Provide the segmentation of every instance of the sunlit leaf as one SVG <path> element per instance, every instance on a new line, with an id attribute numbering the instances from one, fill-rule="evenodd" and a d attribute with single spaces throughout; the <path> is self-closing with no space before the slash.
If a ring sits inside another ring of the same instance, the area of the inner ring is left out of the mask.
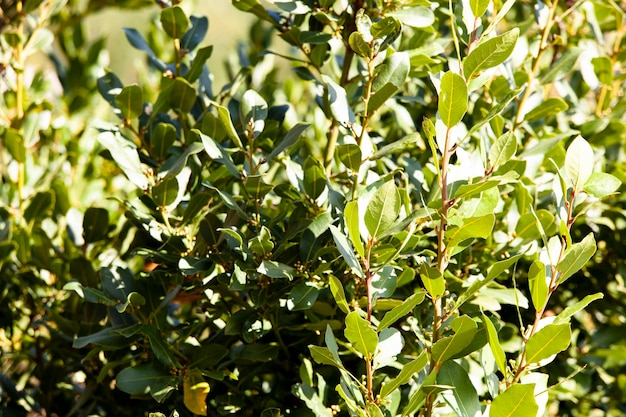
<path id="1" fill-rule="evenodd" d="M 570 345 L 571 332 L 569 323 L 564 323 L 560 324 L 549 324 L 531 336 L 526 344 L 526 361 L 529 363 L 537 363 L 545 359 L 566 349 Z"/>
<path id="2" fill-rule="evenodd" d="M 454 126 L 461 121 L 467 110 L 468 106 L 468 91 L 467 86 L 462 77 L 452 72 L 446 72 L 441 79 L 441 83 L 438 106 L 439 113 L 444 124 L 449 128 Z"/>
<path id="3" fill-rule="evenodd" d="M 535 384 L 515 384 L 510 386 L 507 390 L 498 395 L 493 401 L 490 408 L 489 417 L 536 417 L 538 409 L 534 393 L 534 388 Z"/>
<path id="4" fill-rule="evenodd" d="M 372 327 L 369 322 L 361 317 L 358 312 L 354 311 L 347 315 L 345 321 L 346 327 L 344 332 L 345 336 L 357 351 L 367 358 L 371 358 L 375 351 L 378 343 L 378 336 L 376 332 Z"/>
<path id="5" fill-rule="evenodd" d="M 499 36 L 494 37 L 481 43 L 474 49 L 470 53 L 463 62 L 464 77 L 468 80 L 470 80 L 482 71 L 496 66 L 504 62 L 510 56 L 514 49 L 519 35 L 519 28 L 515 28 Z"/>

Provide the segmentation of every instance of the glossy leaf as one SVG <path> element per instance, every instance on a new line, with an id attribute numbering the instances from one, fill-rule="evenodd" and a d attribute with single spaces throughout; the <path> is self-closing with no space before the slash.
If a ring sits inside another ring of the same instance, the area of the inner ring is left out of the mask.
<path id="1" fill-rule="evenodd" d="M 153 157 L 160 159 L 164 159 L 168 154 L 169 148 L 173 145 L 177 138 L 176 129 L 172 124 L 166 123 L 158 123 L 151 134 L 151 141 Z"/>
<path id="2" fill-rule="evenodd" d="M 534 390 L 535 384 L 515 384 L 510 386 L 507 390 L 498 395 L 493 401 L 490 408 L 489 417 L 536 417 L 538 409 L 534 394 Z"/>
<path id="3" fill-rule="evenodd" d="M 432 348 L 432 360 L 438 363 L 442 363 L 464 349 L 473 339 L 477 331 L 477 325 L 472 319 L 467 316 L 461 316 L 454 319 L 450 325 L 454 332 L 453 336 L 448 336 L 441 339 L 434 344 Z"/>
<path id="4" fill-rule="evenodd" d="M 401 199 L 397 187 L 393 181 L 388 181 L 375 191 L 366 209 L 364 216 L 364 220 L 368 231 L 372 237 L 377 238 L 386 232 L 393 224 L 398 217 L 401 205 Z"/>
<path id="5" fill-rule="evenodd" d="M 176 385 L 176 377 L 172 375 L 168 372 L 155 367 L 151 365 L 138 365 L 136 366 L 123 369 L 116 377 L 116 387 L 125 392 L 132 395 L 138 395 L 157 392 L 167 386 L 171 386 L 172 390 Z"/>
<path id="6" fill-rule="evenodd" d="M 519 28 L 515 28 L 499 36 L 497 36 L 480 43 L 477 47 L 473 49 L 463 62 L 463 67 L 465 79 L 470 80 L 475 77 L 481 72 L 485 70 L 496 66 L 504 62 L 510 56 L 514 49 L 519 35 Z"/>
<path id="7" fill-rule="evenodd" d="M 259 136 L 263 131 L 265 126 L 265 121 L 268 115 L 268 106 L 266 101 L 254 90 L 247 90 L 243 95 L 241 101 L 241 107 L 240 109 L 242 117 L 242 121 L 244 124 L 244 128 L 251 128 L 255 137 Z"/>
<path id="8" fill-rule="evenodd" d="M 575 243 L 571 248 L 567 249 L 563 258 L 557 265 L 557 269 L 559 272 L 559 276 L 558 280 L 559 284 L 563 283 L 570 277 L 581 269 L 592 257 L 595 253 L 597 248 L 596 242 L 593 233 L 589 233 L 581 242 Z"/>
<path id="9" fill-rule="evenodd" d="M 489 151 L 489 158 L 490 166 L 494 168 L 502 165 L 510 160 L 515 154 L 517 150 L 517 140 L 512 131 L 509 131 L 500 136 L 492 145 Z"/>
<path id="10" fill-rule="evenodd" d="M 540 104 L 531 110 L 524 116 L 524 120 L 531 122 L 546 118 L 567 110 L 569 107 L 565 101 L 559 98 L 548 98 L 540 103 Z"/>
<path id="11" fill-rule="evenodd" d="M 593 150 L 587 141 L 580 136 L 577 136 L 567 149 L 565 160 L 565 170 L 573 187 L 576 192 L 583 190 L 585 184 L 590 177 L 593 171 Z"/>
<path id="12" fill-rule="evenodd" d="M 176 5 L 176 6 L 166 8 L 161 11 L 160 20 L 164 30 L 171 38 L 177 39 L 181 39 L 189 27 L 190 22 L 182 8 Z"/>
<path id="13" fill-rule="evenodd" d="M 526 344 L 526 359 L 527 363 L 537 363 L 566 349 L 570 344 L 571 332 L 569 323 L 563 323 L 561 324 L 549 324 L 531 336 Z"/>
<path id="14" fill-rule="evenodd" d="M 346 228 L 349 234 L 350 241 L 361 258 L 364 258 L 365 254 L 364 246 L 361 238 L 359 208 L 357 201 L 350 201 L 346 206 L 344 210 L 344 219 Z"/>
<path id="15" fill-rule="evenodd" d="M 495 222 L 495 215 L 489 213 L 488 215 L 463 219 L 463 224 L 460 226 L 455 226 L 449 227 L 445 234 L 448 243 L 448 247 L 455 247 L 467 239 L 480 238 L 487 238 L 492 232 Z"/>
<path id="16" fill-rule="evenodd" d="M 294 311 L 311 309 L 318 297 L 319 293 L 319 289 L 310 283 L 302 282 L 295 286 L 290 292 L 287 305 L 289 310 Z"/>
<path id="17" fill-rule="evenodd" d="M 444 294 L 445 290 L 445 282 L 443 277 L 440 271 L 436 268 L 430 266 L 425 264 L 420 264 L 420 275 L 422 279 L 423 284 L 425 288 L 431 297 L 435 298 L 439 298 Z"/>
<path id="18" fill-rule="evenodd" d="M 530 286 L 531 298 L 536 310 L 538 311 L 544 308 L 546 302 L 549 295 L 549 291 L 548 284 L 546 280 L 546 267 L 540 260 L 535 260 L 531 265 L 528 272 L 529 288 Z"/>
<path id="19" fill-rule="evenodd" d="M 473 417 L 481 415 L 481 408 L 477 392 L 472 383 L 466 370 L 460 365 L 453 361 L 447 361 L 441 367 L 437 375 L 437 384 L 444 385 L 453 386 L 454 389 L 443 394 L 446 398 L 451 397 L 449 401 L 456 415 L 462 417 Z"/>
<path id="20" fill-rule="evenodd" d="M 191 83 L 197 81 L 200 77 L 205 67 L 206 62 L 211 56 L 213 52 L 213 46 L 211 45 L 206 47 L 200 48 L 195 55 L 192 62 L 191 66 L 189 70 L 185 75 L 186 80 Z"/>
<path id="21" fill-rule="evenodd" d="M 422 351 L 418 357 L 410 362 L 404 365 L 397 376 L 383 385 L 380 392 L 381 399 L 384 399 L 396 389 L 407 383 L 423 369 L 428 362 L 428 355 L 426 351 Z"/>
<path id="22" fill-rule="evenodd" d="M 143 113 L 143 95 L 141 89 L 138 85 L 131 85 L 123 88 L 120 93 L 115 96 L 115 101 L 121 113 L 121 117 L 126 120 L 133 120 Z"/>
<path id="23" fill-rule="evenodd" d="M 218 143 L 212 138 L 202 133 L 198 132 L 200 136 L 204 149 L 208 155 L 211 159 L 224 165 L 227 169 L 235 178 L 239 178 L 241 175 L 237 167 L 233 161 L 230 154 Z"/>
<path id="24" fill-rule="evenodd" d="M 300 138 L 305 130 L 311 125 L 307 123 L 296 123 L 287 133 L 282 140 L 282 141 L 277 144 L 269 155 L 267 156 L 266 161 L 276 156 L 291 146 L 297 143 Z"/>
<path id="25" fill-rule="evenodd" d="M 391 16 L 397 19 L 405 25 L 417 28 L 426 28 L 431 26 L 435 20 L 435 16 L 431 8 L 424 6 L 417 6 L 413 7 L 404 7 L 387 13 L 388 16 Z"/>
<path id="26" fill-rule="evenodd" d="M 403 86 L 408 76 L 410 68 L 410 60 L 408 52 L 396 52 L 381 65 L 377 68 L 378 72 L 372 86 L 374 93 L 368 104 L 368 114 L 371 114 L 379 108 Z"/>
<path id="27" fill-rule="evenodd" d="M 179 187 L 177 179 L 171 177 L 165 179 L 158 184 L 152 188 L 152 195 L 156 204 L 161 207 L 165 207 L 175 202 L 179 191 Z"/>
<path id="28" fill-rule="evenodd" d="M 524 213 L 518 220 L 515 230 L 516 235 L 521 238 L 534 240 L 540 238 L 542 233 L 548 233 L 545 231 L 550 231 L 553 227 L 555 223 L 555 218 L 552 213 L 545 209 L 539 209 L 535 213 L 531 212 Z"/>
<path id="29" fill-rule="evenodd" d="M 170 96 L 170 104 L 173 109 L 186 113 L 190 111 L 196 100 L 196 90 L 188 81 L 183 78 L 177 78 L 173 84 Z"/>
<path id="30" fill-rule="evenodd" d="M 369 322 L 361 317 L 358 312 L 354 311 L 347 315 L 345 321 L 346 327 L 344 332 L 345 336 L 355 349 L 366 358 L 371 358 L 375 351 L 378 343 L 378 336 L 375 330 L 371 326 Z"/>
<path id="31" fill-rule="evenodd" d="M 359 146 L 355 144 L 342 144 L 337 147 L 337 155 L 342 164 L 343 164 L 354 173 L 358 173 L 360 165 L 361 165 L 362 157 L 361 151 Z"/>
<path id="32" fill-rule="evenodd" d="M 345 293 L 343 286 L 341 282 L 336 276 L 330 275 L 329 278 L 329 283 L 330 289 L 334 299 L 338 306 L 344 313 L 348 314 L 350 310 L 347 301 Z"/>
<path id="33" fill-rule="evenodd" d="M 141 330 L 148 338 L 152 352 L 159 361 L 169 368 L 175 368 L 181 366 L 175 355 L 173 348 L 169 346 L 166 340 L 163 336 L 157 329 L 157 328 L 151 325 L 143 325 Z"/>
<path id="34" fill-rule="evenodd" d="M 590 303 L 598 299 L 602 299 L 605 295 L 601 293 L 596 293 L 594 294 L 585 296 L 582 300 L 566 308 L 560 313 L 556 317 L 553 324 L 557 325 L 559 324 L 568 323 L 570 319 L 573 315 L 587 307 Z"/>
<path id="35" fill-rule="evenodd" d="M 439 113 L 444 124 L 449 128 L 454 126 L 461 121 L 467 110 L 468 106 L 468 89 L 462 77 L 452 72 L 446 72 L 441 79 L 438 107 Z"/>
<path id="36" fill-rule="evenodd" d="M 108 149 L 116 163 L 123 171 L 130 181 L 143 191 L 148 188 L 149 183 L 142 167 L 136 147 L 129 142 L 123 139 L 118 131 L 106 131 L 101 133 L 98 137 L 99 142 Z"/>
<path id="37" fill-rule="evenodd" d="M 599 198 L 603 198 L 615 193 L 619 189 L 622 184 L 620 180 L 611 174 L 599 172 L 593 172 L 583 185 L 583 190 L 594 197 Z"/>
<path id="38" fill-rule="evenodd" d="M 425 298 L 425 292 L 417 292 L 405 300 L 400 305 L 395 307 L 391 310 L 386 313 L 383 318 L 378 325 L 377 330 L 380 331 L 388 327 L 404 317 L 408 314 L 418 305 L 422 303 Z"/>
<path id="39" fill-rule="evenodd" d="M 285 264 L 274 261 L 263 260 L 257 269 L 257 272 L 272 278 L 276 278 L 281 279 L 283 278 L 291 280 L 293 279 L 295 271 L 294 268 Z"/>
<path id="40" fill-rule="evenodd" d="M 503 375 L 507 375 L 506 355 L 501 344 L 499 340 L 497 331 L 494 325 L 488 317 L 483 314 L 482 316 L 484 325 L 487 331 L 487 335 L 488 341 L 491 351 L 494 356 L 497 365 L 500 371 Z"/>
<path id="41" fill-rule="evenodd" d="M 474 17 L 479 18 L 481 18 L 485 13 L 488 7 L 491 0 L 470 0 L 469 2 L 470 8 Z"/>
<path id="42" fill-rule="evenodd" d="M 209 22 L 208 18 L 204 16 L 200 17 L 195 16 L 191 16 L 190 19 L 191 26 L 184 35 L 181 40 L 181 47 L 188 51 L 193 51 L 204 39 L 208 31 L 209 26 Z"/>
<path id="43" fill-rule="evenodd" d="M 326 187 L 326 178 L 324 170 L 320 162 L 312 157 L 309 156 L 304 163 L 304 175 L 303 186 L 304 190 L 312 199 L 316 199 L 319 197 Z"/>

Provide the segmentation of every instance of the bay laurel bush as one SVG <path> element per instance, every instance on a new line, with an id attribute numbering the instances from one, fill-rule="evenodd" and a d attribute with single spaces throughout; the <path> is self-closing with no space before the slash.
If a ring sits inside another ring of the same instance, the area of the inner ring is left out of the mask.
<path id="1" fill-rule="evenodd" d="M 220 39 L 207 39 L 209 19 L 194 14 L 192 5 L 162 3 L 147 37 L 134 28 L 124 28 L 125 37 L 150 69 L 138 84 L 125 84 L 111 71 L 96 79 L 97 89 L 115 119 L 92 121 L 104 163 L 113 162 L 123 175 L 123 193 L 109 191 L 107 208 L 91 207 L 83 215 L 83 247 L 109 256 L 85 257 L 90 273 L 62 284 L 67 299 L 99 309 L 98 320 L 74 330 L 72 344 L 98 372 L 88 376 L 138 400 L 136 412 L 152 415 L 349 416 L 493 416 L 585 415 L 592 407 L 616 409 L 622 400 L 608 389 L 576 406 L 573 399 L 586 389 L 602 358 L 613 359 L 606 346 L 589 342 L 612 309 L 588 313 L 606 297 L 619 298 L 620 289 L 593 275 L 607 252 L 606 241 L 624 227 L 621 191 L 623 175 L 623 11 L 616 2 L 525 2 L 490 0 L 439 1 L 309 0 L 282 1 L 232 0 L 233 7 L 255 17 L 250 40 L 238 50 L 239 68 L 230 67 L 227 85 L 214 86 L 211 56 Z M 617 367 L 607 366 L 601 374 L 624 386 Z M 116 210 L 124 212 L 117 226 L 107 217 Z M 25 133 L 17 124 L 4 130 L 18 136 Z M 19 168 L 22 163 L 11 146 L 9 150 Z M 624 271 L 619 257 L 613 270 Z"/>

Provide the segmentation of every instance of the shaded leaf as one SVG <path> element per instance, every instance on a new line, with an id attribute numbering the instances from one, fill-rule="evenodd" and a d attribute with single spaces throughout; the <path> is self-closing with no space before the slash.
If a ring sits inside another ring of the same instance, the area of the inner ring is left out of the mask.
<path id="1" fill-rule="evenodd" d="M 187 369 L 183 378 L 183 401 L 188 410 L 197 415 L 207 416 L 207 409 L 206 398 L 210 390 L 210 385 L 203 379 L 202 372 L 198 369 Z"/>
<path id="2" fill-rule="evenodd" d="M 126 120 L 133 120 L 143 113 L 143 95 L 140 87 L 135 84 L 123 88 L 120 93 L 115 96 L 115 102 L 121 113 L 121 117 Z"/>

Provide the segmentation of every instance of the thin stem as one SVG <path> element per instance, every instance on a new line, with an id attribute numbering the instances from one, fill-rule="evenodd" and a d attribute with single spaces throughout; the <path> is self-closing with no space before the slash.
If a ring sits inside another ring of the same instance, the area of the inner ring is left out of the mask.
<path id="1" fill-rule="evenodd" d="M 555 20 L 555 14 L 558 3 L 558 0 L 554 0 L 550 6 L 547 22 L 544 28 L 536 57 L 533 63 L 532 69 L 528 76 L 527 86 L 522 97 L 519 102 L 514 125 L 515 128 L 519 127 L 523 119 L 523 111 L 524 105 L 534 90 L 533 89 L 533 85 L 539 70 L 540 61 L 543 54 L 547 47 L 547 41 L 551 30 Z"/>

